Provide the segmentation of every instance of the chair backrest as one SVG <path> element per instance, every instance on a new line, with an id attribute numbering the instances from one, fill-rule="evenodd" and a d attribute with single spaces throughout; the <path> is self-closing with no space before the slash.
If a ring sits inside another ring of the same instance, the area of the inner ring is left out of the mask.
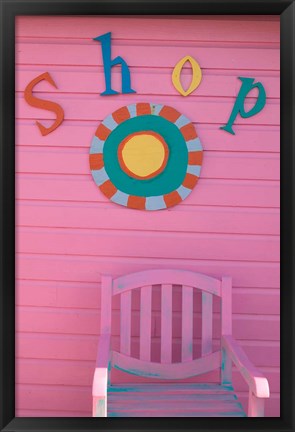
<path id="1" fill-rule="evenodd" d="M 120 294 L 120 351 L 112 351 L 111 363 L 113 367 L 135 375 L 164 379 L 172 379 L 185 378 L 205 373 L 220 367 L 221 363 L 221 350 L 212 352 L 213 294 L 221 298 L 221 334 L 231 334 L 231 324 L 232 320 L 231 307 L 231 278 L 223 276 L 221 280 L 191 271 L 167 269 L 163 270 L 150 270 L 130 274 L 114 279 L 110 276 L 102 275 L 101 302 L 101 334 L 111 334 L 112 297 Z M 161 362 L 151 362 L 151 327 L 152 305 L 152 285 L 161 285 Z M 181 344 L 181 362 L 172 364 L 172 285 L 182 285 Z M 202 323 L 201 346 L 201 357 L 193 360 L 193 290 L 196 288 L 201 291 L 202 299 Z M 131 291 L 140 287 L 140 304 L 139 359 L 131 356 Z"/>

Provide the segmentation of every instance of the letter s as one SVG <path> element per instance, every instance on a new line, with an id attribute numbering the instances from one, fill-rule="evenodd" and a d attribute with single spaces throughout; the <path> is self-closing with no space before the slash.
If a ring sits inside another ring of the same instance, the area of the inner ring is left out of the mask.
<path id="1" fill-rule="evenodd" d="M 34 107 L 43 109 L 51 111 L 56 114 L 56 119 L 52 126 L 48 128 L 45 127 L 36 120 L 37 127 L 38 126 L 40 131 L 43 136 L 47 135 L 56 129 L 63 122 L 64 116 L 64 112 L 61 106 L 54 102 L 46 100 L 41 99 L 33 96 L 32 91 L 36 84 L 43 80 L 45 80 L 56 88 L 58 88 L 48 72 L 45 72 L 32 80 L 25 89 L 24 94 L 25 99 L 28 104 Z"/>

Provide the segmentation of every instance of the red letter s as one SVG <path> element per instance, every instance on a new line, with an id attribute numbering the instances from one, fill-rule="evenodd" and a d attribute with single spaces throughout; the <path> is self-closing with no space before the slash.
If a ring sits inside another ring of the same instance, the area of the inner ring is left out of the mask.
<path id="1" fill-rule="evenodd" d="M 43 136 L 47 135 L 56 129 L 62 122 L 64 118 L 64 111 L 60 105 L 51 101 L 40 99 L 36 97 L 32 94 L 33 89 L 36 84 L 43 80 L 45 80 L 56 88 L 58 88 L 48 72 L 45 72 L 32 80 L 27 86 L 24 92 L 24 98 L 28 104 L 34 107 L 43 109 L 51 111 L 56 114 L 56 119 L 52 126 L 48 128 L 45 127 L 37 121 L 36 122 L 37 126 L 39 127 L 40 131 Z"/>

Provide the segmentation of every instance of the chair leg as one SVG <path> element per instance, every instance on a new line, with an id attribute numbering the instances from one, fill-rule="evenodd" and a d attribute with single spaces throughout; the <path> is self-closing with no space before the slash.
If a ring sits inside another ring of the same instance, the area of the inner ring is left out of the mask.
<path id="1" fill-rule="evenodd" d="M 102 397 L 104 396 L 100 397 L 93 397 L 93 407 L 92 416 L 95 417 L 107 417 L 107 408 L 106 397 Z"/>
<path id="2" fill-rule="evenodd" d="M 228 384 L 232 384 L 232 361 L 230 357 L 224 348 L 222 348 L 222 356 L 221 375 L 221 381 L 222 385 Z"/>
<path id="3" fill-rule="evenodd" d="M 255 396 L 251 390 L 249 390 L 248 412 L 248 417 L 264 417 L 264 398 L 259 398 Z"/>

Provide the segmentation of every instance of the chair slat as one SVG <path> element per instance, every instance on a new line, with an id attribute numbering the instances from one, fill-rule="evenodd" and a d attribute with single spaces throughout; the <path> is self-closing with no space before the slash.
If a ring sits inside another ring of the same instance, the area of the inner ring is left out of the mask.
<path id="1" fill-rule="evenodd" d="M 220 369 L 221 361 L 221 353 L 219 350 L 212 353 L 205 357 L 201 357 L 186 363 L 184 368 L 184 363 L 171 363 L 145 362 L 134 357 L 126 356 L 113 350 L 112 355 L 112 366 L 128 373 L 132 373 L 134 375 L 155 379 L 167 379 L 171 380 L 178 379 L 183 379 L 203 374 L 216 369 Z"/>
<path id="2" fill-rule="evenodd" d="M 212 294 L 206 292 L 202 292 L 202 356 L 209 354 L 212 352 Z"/>
<path id="3" fill-rule="evenodd" d="M 181 355 L 182 357 L 182 361 L 189 361 L 193 359 L 193 287 L 183 286 L 182 291 L 182 351 Z"/>
<path id="4" fill-rule="evenodd" d="M 155 269 L 153 270 L 147 270 L 126 275 L 114 279 L 113 284 L 113 294 L 115 295 L 134 288 L 139 288 L 146 284 L 155 285 L 168 284 L 192 286 L 196 288 L 200 287 L 201 289 L 218 296 L 221 296 L 221 284 L 220 280 L 205 275 L 190 271 L 171 269 Z"/>
<path id="5" fill-rule="evenodd" d="M 152 301 L 151 303 L 152 297 L 152 286 L 146 286 L 141 288 L 140 301 L 140 359 L 146 361 L 150 361 L 151 357 L 151 317 Z"/>
<path id="6" fill-rule="evenodd" d="M 172 359 L 172 285 L 168 284 L 163 284 L 161 291 L 161 363 L 171 363 Z"/>
<path id="7" fill-rule="evenodd" d="M 120 352 L 126 355 L 130 355 L 131 345 L 131 291 L 128 291 L 121 294 L 121 308 L 120 319 L 121 317 L 120 326 Z"/>

